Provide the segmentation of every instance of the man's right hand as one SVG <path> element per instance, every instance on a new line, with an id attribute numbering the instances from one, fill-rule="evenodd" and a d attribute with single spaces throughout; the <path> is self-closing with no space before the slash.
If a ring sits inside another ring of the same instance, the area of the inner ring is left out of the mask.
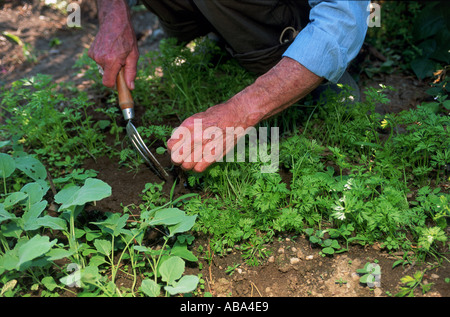
<path id="1" fill-rule="evenodd" d="M 99 30 L 89 50 L 88 55 L 102 67 L 104 72 L 103 79 L 103 84 L 107 87 L 111 88 L 115 87 L 117 75 L 122 67 L 124 67 L 124 74 L 127 85 L 130 90 L 134 90 L 134 80 L 136 76 L 139 54 L 136 37 L 130 19 L 130 12 L 125 0 L 97 0 L 99 21 L 100 23 Z"/>

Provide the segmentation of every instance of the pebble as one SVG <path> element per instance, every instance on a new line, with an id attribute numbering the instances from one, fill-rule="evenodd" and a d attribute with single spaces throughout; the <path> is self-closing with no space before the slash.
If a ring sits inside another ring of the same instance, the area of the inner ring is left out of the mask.
<path id="1" fill-rule="evenodd" d="M 308 260 L 312 260 L 313 259 L 313 255 L 308 255 L 308 257 L 307 255 L 305 259 Z"/>
<path id="2" fill-rule="evenodd" d="M 275 261 L 275 260 L 274 256 L 270 256 L 268 259 L 269 264 L 270 263 L 274 263 Z"/>
<path id="3" fill-rule="evenodd" d="M 295 257 L 294 257 L 290 259 L 290 264 L 296 264 L 300 262 L 300 259 Z"/>
<path id="4" fill-rule="evenodd" d="M 375 288 L 374 290 L 374 294 L 376 297 L 380 297 L 383 293 L 383 291 L 379 288 Z"/>
<path id="5" fill-rule="evenodd" d="M 431 276 L 431 279 L 438 279 L 439 277 L 439 275 L 432 273 L 434 274 L 431 274 L 430 278 Z"/>
<path id="6" fill-rule="evenodd" d="M 278 253 L 283 254 L 284 254 L 285 250 L 285 249 L 281 247 L 281 248 L 278 249 Z"/>

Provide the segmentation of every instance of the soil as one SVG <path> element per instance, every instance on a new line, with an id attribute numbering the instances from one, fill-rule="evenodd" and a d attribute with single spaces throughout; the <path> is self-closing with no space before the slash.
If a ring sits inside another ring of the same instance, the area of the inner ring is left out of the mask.
<path id="1" fill-rule="evenodd" d="M 199 265 L 188 268 L 190 274 L 202 273 L 205 280 L 205 290 L 216 296 L 257 297 L 261 296 L 288 297 L 310 296 L 315 297 L 364 297 L 385 296 L 398 293 L 400 284 L 400 278 L 426 267 L 417 265 L 391 266 L 401 255 L 394 256 L 377 246 L 352 246 L 348 252 L 323 258 L 304 236 L 292 236 L 287 234 L 275 238 L 273 243 L 266 246 L 271 255 L 259 266 L 247 266 L 238 251 L 233 251 L 225 256 L 214 255 L 210 261 L 200 257 Z M 82 1 L 81 28 L 69 28 L 66 24 L 67 13 L 44 6 L 39 0 L 0 2 L 0 32 L 7 31 L 20 37 L 23 42 L 30 44 L 37 59 L 33 62 L 26 59 L 20 46 L 11 42 L 5 36 L 0 36 L 0 84 L 8 86 L 15 80 L 41 73 L 52 75 L 55 82 L 74 81 L 79 89 L 90 90 L 90 85 L 81 77 L 76 77 L 72 68 L 73 64 L 94 39 L 97 30 L 95 1 Z M 123 206 L 140 203 L 140 195 L 147 182 L 162 182 L 150 169 L 143 168 L 137 173 L 131 173 L 127 169 L 117 167 L 119 162 L 104 157 L 86 161 L 85 167 L 98 171 L 98 177 L 112 186 L 112 196 L 97 203 L 96 209 L 104 211 L 121 212 Z M 392 102 L 378 109 L 381 113 L 396 112 L 412 107 L 429 97 L 425 94 L 428 84 L 409 75 L 399 74 L 384 74 L 371 79 L 361 77 L 360 87 L 375 86 L 381 83 L 395 87 L 396 91 L 387 93 Z M 133 21 L 138 38 L 141 52 L 158 48 L 158 40 L 162 34 L 156 17 L 147 11 L 133 12 Z M 425 283 L 433 283 L 431 291 L 424 295 L 417 291 L 414 296 L 441 297 L 450 296 L 450 284 L 443 280 L 450 277 L 450 266 L 445 262 L 440 266 L 426 272 Z M 363 268 L 367 262 L 377 262 L 381 268 L 381 286 L 372 288 L 360 283 L 356 269 Z M 175 196 L 190 192 L 181 173 L 174 172 L 164 186 L 164 192 L 168 193 L 176 179 Z M 201 245 L 208 249 L 208 237 L 199 235 L 196 239 L 196 247 Z M 363 49 L 360 58 L 370 59 L 376 64 L 377 56 L 369 56 Z M 159 157 L 163 165 L 170 166 L 170 158 L 166 155 Z M 52 48 L 49 44 L 53 38 L 58 38 L 62 44 Z M 240 264 L 230 275 L 225 269 Z M 429 263 L 430 268 L 436 263 Z M 200 264 L 204 269 L 199 271 Z"/>

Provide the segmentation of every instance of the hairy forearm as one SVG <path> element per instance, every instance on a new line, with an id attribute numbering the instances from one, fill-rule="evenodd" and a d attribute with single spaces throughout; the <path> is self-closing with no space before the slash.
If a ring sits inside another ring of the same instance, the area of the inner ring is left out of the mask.
<path id="1" fill-rule="evenodd" d="M 285 56 L 277 65 L 268 72 L 260 77 L 251 85 L 233 97 L 230 102 L 245 106 L 248 111 L 247 116 L 250 125 L 254 125 L 282 111 L 307 95 L 317 87 L 324 79 L 311 72 L 302 65 L 296 61 Z"/>

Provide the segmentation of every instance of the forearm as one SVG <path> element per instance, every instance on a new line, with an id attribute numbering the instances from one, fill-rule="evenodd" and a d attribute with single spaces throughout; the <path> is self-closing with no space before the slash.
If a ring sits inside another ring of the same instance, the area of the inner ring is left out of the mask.
<path id="1" fill-rule="evenodd" d="M 313 73 L 296 61 L 285 56 L 277 65 L 268 72 L 257 79 L 254 83 L 233 97 L 230 102 L 243 107 L 246 111 L 246 120 L 250 125 L 254 125 L 282 111 L 307 95 L 317 87 L 321 83 L 323 79 Z"/>
<path id="2" fill-rule="evenodd" d="M 97 0 L 97 9 L 98 13 L 99 23 L 101 26 L 104 22 L 111 21 L 115 21 L 117 22 L 126 20 L 130 21 L 130 11 L 128 6 L 126 0 Z"/>

